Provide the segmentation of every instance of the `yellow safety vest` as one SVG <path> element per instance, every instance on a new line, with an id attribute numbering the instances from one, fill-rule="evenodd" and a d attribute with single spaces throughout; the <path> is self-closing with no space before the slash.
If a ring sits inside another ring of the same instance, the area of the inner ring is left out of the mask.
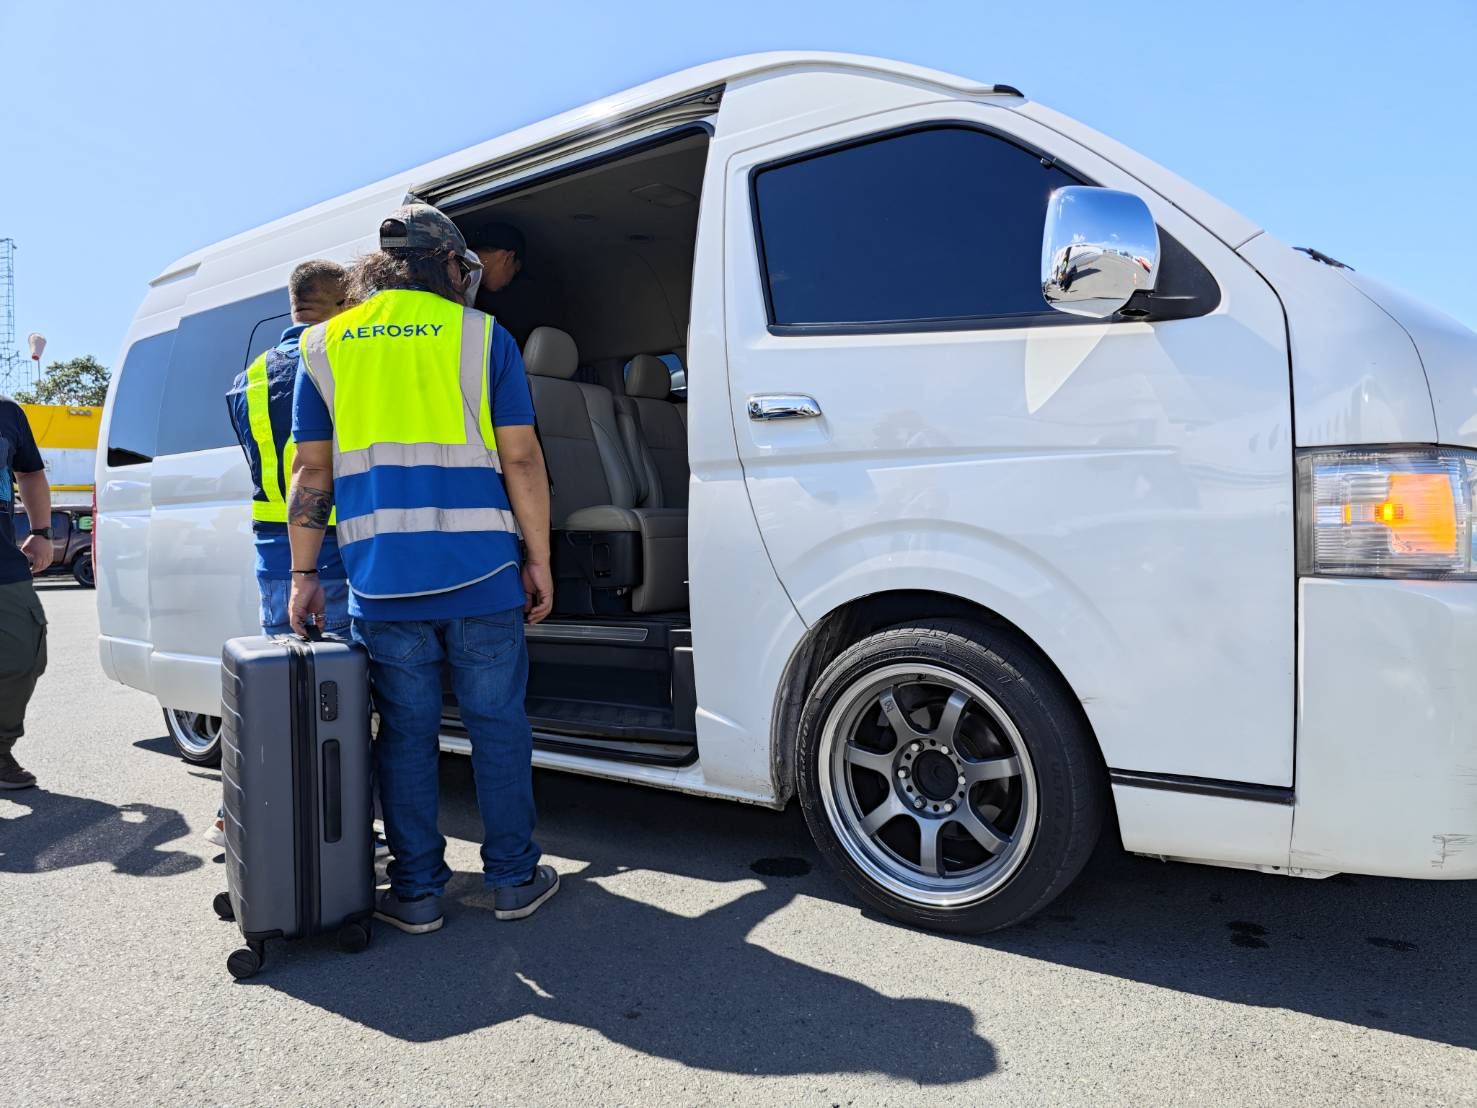
<path id="1" fill-rule="evenodd" d="M 284 489 L 288 486 L 296 447 L 289 434 L 285 435 L 280 445 L 273 430 L 269 402 L 268 355 L 270 350 L 258 356 L 246 369 L 247 384 L 245 395 L 250 429 L 260 461 L 260 472 L 252 475 L 265 500 L 252 499 L 252 520 L 285 524 L 288 518 Z M 331 513 L 330 526 L 337 521 Z"/>
<path id="2" fill-rule="evenodd" d="M 488 361 L 493 318 L 429 292 L 389 289 L 325 323 L 310 328 L 300 337 L 304 364 L 332 417 L 334 481 L 338 542 L 352 588 L 361 596 L 379 598 L 435 594 L 474 584 L 518 562 L 517 527 L 501 478 L 489 396 Z"/>

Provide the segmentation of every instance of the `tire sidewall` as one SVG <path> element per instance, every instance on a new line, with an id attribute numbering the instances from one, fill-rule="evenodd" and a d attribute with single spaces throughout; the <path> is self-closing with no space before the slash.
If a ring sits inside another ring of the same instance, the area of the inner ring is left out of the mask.
<path id="1" fill-rule="evenodd" d="M 172 717 L 171 710 L 167 708 L 163 710 L 166 728 L 172 744 L 180 758 L 189 764 L 207 767 L 219 766 L 221 759 L 221 742 L 219 732 L 216 739 L 207 750 L 202 753 L 188 749 L 179 742 L 175 730 L 177 723 Z"/>
<path id="2" fill-rule="evenodd" d="M 1077 875 L 1095 843 L 1101 819 L 1103 782 L 1099 758 L 1072 703 L 1063 694 L 1052 671 L 1023 648 L 1013 650 L 1010 638 L 977 627 L 960 631 L 923 625 L 880 632 L 851 646 L 831 663 L 809 696 L 802 716 L 797 751 L 797 789 L 806 821 L 821 852 L 863 900 L 897 920 L 932 929 L 974 933 L 1006 926 L 1039 911 Z M 850 688 L 883 666 L 912 660 L 949 668 L 983 687 L 1013 720 L 1030 754 L 1037 786 L 1036 832 L 1021 863 L 1004 884 L 980 900 L 960 908 L 938 908 L 911 902 L 873 883 L 854 862 L 832 824 L 825 807 L 819 744 L 824 725 Z"/>

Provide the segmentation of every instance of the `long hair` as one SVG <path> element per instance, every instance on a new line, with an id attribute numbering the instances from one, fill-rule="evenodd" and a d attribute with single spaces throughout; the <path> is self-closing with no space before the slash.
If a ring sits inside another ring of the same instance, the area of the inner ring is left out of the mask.
<path id="1" fill-rule="evenodd" d="M 459 303 L 461 298 L 449 280 L 446 270 L 446 252 L 427 249 L 378 250 L 358 258 L 348 273 L 348 296 L 350 303 L 358 304 L 378 292 L 396 289 L 421 289 Z"/>

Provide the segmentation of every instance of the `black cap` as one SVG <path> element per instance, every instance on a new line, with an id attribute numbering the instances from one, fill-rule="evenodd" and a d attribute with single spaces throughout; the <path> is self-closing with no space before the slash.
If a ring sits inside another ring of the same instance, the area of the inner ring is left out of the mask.
<path id="1" fill-rule="evenodd" d="M 484 247 L 511 250 L 520 262 L 526 262 L 524 235 L 515 227 L 506 223 L 495 223 L 471 232 L 471 239 L 477 245 L 472 248 Z"/>

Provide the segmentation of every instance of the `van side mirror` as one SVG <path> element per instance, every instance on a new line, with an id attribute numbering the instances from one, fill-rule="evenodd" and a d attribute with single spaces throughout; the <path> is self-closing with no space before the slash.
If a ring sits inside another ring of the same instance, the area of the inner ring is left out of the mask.
<path id="1" fill-rule="evenodd" d="M 1049 198 L 1043 236 L 1042 263 L 1042 293 L 1048 305 L 1069 314 L 1105 319 L 1122 310 L 1136 292 L 1152 292 L 1157 278 L 1160 252 L 1158 229 L 1144 200 L 1131 193 L 1098 187 L 1068 186 L 1056 189 Z"/>

